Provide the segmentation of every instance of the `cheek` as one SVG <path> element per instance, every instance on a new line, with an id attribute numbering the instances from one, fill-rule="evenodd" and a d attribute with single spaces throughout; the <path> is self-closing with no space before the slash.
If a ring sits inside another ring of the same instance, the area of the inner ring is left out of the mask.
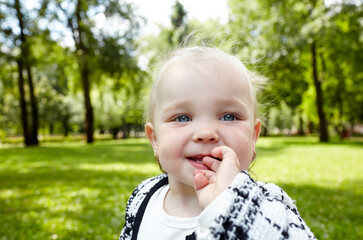
<path id="1" fill-rule="evenodd" d="M 235 152 L 237 155 L 240 165 L 240 169 L 243 170 L 247 170 L 252 161 L 253 146 L 253 142 L 252 138 L 253 138 L 251 131 L 235 131 L 229 135 L 228 144 L 229 142 L 228 146 L 232 148 Z"/>
<path id="2" fill-rule="evenodd" d="M 240 166 L 240 170 L 247 170 L 252 161 L 252 149 L 251 145 L 244 145 L 246 146 L 242 148 L 240 147 L 238 151 L 239 152 L 236 152 L 239 162 Z"/>
<path id="3" fill-rule="evenodd" d="M 185 138 L 182 134 L 177 131 L 170 129 L 166 128 L 164 129 L 160 129 L 163 134 L 158 135 L 158 147 L 159 157 L 165 158 L 169 158 L 173 156 L 180 155 L 182 151 L 184 146 Z"/>

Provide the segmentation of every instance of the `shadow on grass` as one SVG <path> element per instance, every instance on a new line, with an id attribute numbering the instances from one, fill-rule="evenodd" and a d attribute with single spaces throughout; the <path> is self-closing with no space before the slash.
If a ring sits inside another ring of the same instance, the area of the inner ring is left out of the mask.
<path id="1" fill-rule="evenodd" d="M 113 163 L 128 162 L 134 164 L 142 164 L 153 161 L 153 156 L 152 149 L 148 144 L 144 143 L 127 144 L 120 142 L 121 143 L 94 145 L 77 145 L 55 146 L 27 147 L 29 148 L 8 148 L 0 149 L 0 153 L 4 156 L 0 158 L 0 164 L 3 158 L 4 160 L 11 158 L 22 163 L 27 162 L 39 162 L 44 161 L 48 163 L 50 161 L 55 162 L 74 163 L 76 164 L 84 162 L 95 164 L 100 163 Z"/>
<path id="2" fill-rule="evenodd" d="M 7 196 L 0 196 L 0 235 L 8 239 L 116 239 L 122 227 L 124 220 L 124 212 L 127 200 L 133 190 L 142 180 L 149 178 L 151 174 L 128 170 L 116 171 L 100 171 L 77 169 L 71 169 L 63 170 L 51 167 L 45 167 L 26 173 L 22 173 L 15 171 L 0 172 L 0 177 L 1 188 Z M 4 175 L 11 176 L 11 178 L 4 177 Z"/>
<path id="3" fill-rule="evenodd" d="M 260 137 L 259 141 L 263 142 L 264 141 L 272 141 L 276 145 L 282 146 L 287 145 L 299 145 L 303 146 L 316 145 L 340 145 L 359 146 L 363 146 L 363 143 L 362 138 L 354 138 L 344 139 L 342 140 L 336 137 L 331 139 L 328 143 L 321 143 L 317 137 L 307 137 L 295 136 L 291 136 L 289 137 Z M 258 142 L 257 145 L 258 147 Z"/>
<path id="4" fill-rule="evenodd" d="M 336 240 L 347 239 L 354 240 L 363 239 L 363 199 L 361 194 L 353 189 L 361 189 L 363 185 L 363 181 L 345 181 L 346 188 L 342 189 L 330 189 L 317 186 L 307 185 L 300 185 L 300 186 L 285 184 L 279 184 L 279 186 L 287 192 L 291 198 L 295 200 L 301 215 L 317 238 L 318 239 L 332 239 Z"/>
<path id="5" fill-rule="evenodd" d="M 124 212 L 127 200 L 134 189 L 142 181 L 158 173 L 158 166 L 154 163 L 152 149 L 145 143 L 130 143 L 121 141 L 113 143 L 88 145 L 67 144 L 63 146 L 59 144 L 38 147 L 24 148 L 5 148 L 0 150 L 0 239 L 117 239 L 124 222 Z"/>
<path id="6" fill-rule="evenodd" d="M 286 154 L 285 150 L 289 149 L 304 148 L 309 149 L 307 148 L 313 147 L 313 149 L 321 149 L 321 151 L 328 151 L 333 148 L 338 147 L 340 148 L 349 147 L 350 149 L 359 150 L 363 149 L 363 141 L 359 140 L 343 140 L 345 141 L 333 140 L 328 143 L 320 143 L 317 138 L 299 137 L 284 137 L 280 138 L 274 137 L 263 137 L 257 142 L 256 149 L 257 155 L 267 157 L 275 156 L 279 156 L 282 154 Z"/>

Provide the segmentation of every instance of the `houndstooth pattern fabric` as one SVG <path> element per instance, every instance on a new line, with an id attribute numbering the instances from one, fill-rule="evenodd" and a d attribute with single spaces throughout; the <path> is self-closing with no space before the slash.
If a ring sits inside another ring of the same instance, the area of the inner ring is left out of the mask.
<path id="1" fill-rule="evenodd" d="M 274 184 L 270 183 L 257 182 L 250 178 L 247 172 L 240 172 L 235 178 L 228 189 L 223 193 L 221 202 L 215 212 L 215 217 L 213 221 L 206 224 L 201 224 L 191 239 L 201 239 L 205 240 L 226 239 L 230 240 L 241 239 L 261 239 L 265 240 L 284 239 L 316 239 L 308 227 L 302 219 L 295 205 L 289 196 L 280 188 Z M 147 180 L 143 182 L 135 189 L 128 202 L 126 209 L 126 215 L 125 224 L 120 236 L 119 240 L 133 239 L 137 239 L 138 228 L 141 223 L 143 212 L 145 210 L 142 206 L 145 199 L 148 195 L 151 195 L 160 187 L 167 184 L 167 175 L 164 174 Z M 154 187 L 159 184 L 160 186 Z"/>
<path id="2" fill-rule="evenodd" d="M 202 226 L 196 231 L 196 239 L 227 239 L 231 240 L 240 239 L 262 239 L 266 240 L 273 239 L 316 239 L 308 227 L 302 219 L 295 205 L 289 196 L 280 188 L 274 184 L 268 183 L 256 182 L 250 178 L 246 172 L 241 172 L 233 181 L 228 189 L 224 194 L 222 203 L 218 209 L 214 221 L 206 227 Z"/>

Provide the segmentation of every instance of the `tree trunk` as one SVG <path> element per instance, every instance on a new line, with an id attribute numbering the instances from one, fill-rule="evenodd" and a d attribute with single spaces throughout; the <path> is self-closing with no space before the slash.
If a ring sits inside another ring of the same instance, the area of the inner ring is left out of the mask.
<path id="1" fill-rule="evenodd" d="M 31 115 L 32 117 L 32 124 L 30 137 L 31 141 L 30 145 L 39 145 L 38 136 L 38 118 L 37 101 L 34 92 L 34 88 L 31 71 L 30 63 L 28 58 L 27 68 L 28 82 L 30 94 Z"/>
<path id="2" fill-rule="evenodd" d="M 78 61 L 80 70 L 80 74 L 82 85 L 84 98 L 85 116 L 85 130 L 87 137 L 87 142 L 91 144 L 94 140 L 93 135 L 93 124 L 94 120 L 93 115 L 93 108 L 91 103 L 90 94 L 90 82 L 89 78 L 90 72 L 87 59 L 89 57 L 88 53 L 88 49 L 83 42 L 86 37 L 82 27 L 82 16 L 85 16 L 87 14 L 82 14 L 82 0 L 77 0 L 76 5 L 75 14 L 72 16 L 68 16 L 68 27 L 71 29 L 76 48 L 75 52 L 78 56 Z M 67 11 L 61 7 L 60 1 L 58 3 L 59 8 L 67 15 Z"/>
<path id="3" fill-rule="evenodd" d="M 17 62 L 18 66 L 18 85 L 20 100 L 21 116 L 23 132 L 24 140 L 25 145 L 28 146 L 30 145 L 30 141 L 28 125 L 27 110 L 26 102 L 25 97 L 24 83 L 23 68 L 23 63 L 21 59 L 20 58 Z"/>
<path id="4" fill-rule="evenodd" d="M 65 137 L 67 137 L 69 135 L 69 131 L 70 131 L 68 126 L 68 122 L 64 121 L 63 122 L 64 136 Z"/>
<path id="5" fill-rule="evenodd" d="M 54 124 L 53 123 L 49 123 L 49 134 L 52 135 L 53 135 L 54 131 Z"/>
<path id="6" fill-rule="evenodd" d="M 89 76 L 89 72 L 87 64 L 84 64 L 84 66 L 82 66 L 81 75 L 83 89 L 84 95 L 85 116 L 85 129 L 87 137 L 87 141 L 88 143 L 92 143 L 94 139 L 93 138 L 93 110 L 90 97 L 90 89 Z"/>
<path id="7" fill-rule="evenodd" d="M 85 116 L 85 128 L 87 139 L 87 143 L 91 143 L 94 141 L 93 134 L 93 108 L 91 102 L 90 95 L 90 91 L 89 68 L 87 59 L 88 55 L 88 50 L 84 44 L 83 40 L 84 38 L 84 32 L 82 28 L 81 7 L 81 2 L 82 1 L 78 0 L 75 14 L 77 21 L 77 25 L 76 29 L 73 29 L 73 33 L 76 44 L 77 52 L 81 53 L 80 54 L 79 58 L 79 64 L 80 68 L 82 85 L 83 89 L 84 96 Z"/>
<path id="8" fill-rule="evenodd" d="M 28 64 L 29 48 L 24 32 L 24 16 L 21 10 L 20 0 L 15 0 L 14 7 L 16 11 L 17 17 L 19 23 L 20 35 L 20 46 L 21 52 L 18 61 L 19 83 L 20 101 L 21 109 L 22 121 L 24 136 L 24 141 L 27 146 L 33 145 L 32 136 L 29 131 L 29 125 L 27 113 L 27 106 L 25 98 L 24 81 L 24 74 L 23 76 L 24 64 L 25 64 L 28 71 Z M 29 79 L 29 72 L 28 77 Z"/>
<path id="9" fill-rule="evenodd" d="M 64 137 L 67 137 L 69 134 L 70 129 L 69 124 L 69 116 L 67 113 L 66 116 L 64 116 L 62 120 L 64 135 Z"/>
<path id="10" fill-rule="evenodd" d="M 317 63 L 316 44 L 314 40 L 311 45 L 312 63 L 311 61 L 313 76 L 314 84 L 316 92 L 317 108 L 319 120 L 319 122 L 320 142 L 328 142 L 329 140 L 327 128 L 327 124 L 325 114 L 323 108 L 323 93 L 321 87 L 321 82 L 318 78 Z"/>
<path id="11" fill-rule="evenodd" d="M 335 76 L 338 82 L 338 87 L 336 91 L 334 96 L 335 100 L 334 104 L 338 110 L 338 123 L 336 128 L 339 135 L 342 140 L 344 137 L 343 135 L 345 126 L 344 119 L 343 120 L 344 112 L 344 98 L 347 94 L 345 84 L 345 79 L 343 73 L 344 72 L 336 60 L 334 63 Z"/>
<path id="12" fill-rule="evenodd" d="M 118 139 L 119 128 L 117 127 L 115 127 L 111 129 L 111 134 L 112 132 L 113 139 Z"/>

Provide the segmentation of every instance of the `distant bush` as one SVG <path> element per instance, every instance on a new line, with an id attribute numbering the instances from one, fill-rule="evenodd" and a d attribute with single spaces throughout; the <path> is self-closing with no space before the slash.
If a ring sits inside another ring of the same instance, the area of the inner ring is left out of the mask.
<path id="1" fill-rule="evenodd" d="M 81 141 L 85 140 L 85 135 L 81 134 L 74 134 L 66 136 L 60 135 L 40 135 L 39 137 L 39 141 L 42 142 L 64 142 Z M 24 142 L 24 138 L 21 136 L 12 136 L 10 137 L 6 137 L 0 138 L 0 144 L 19 144 Z M 112 140 L 113 138 L 112 134 L 95 134 L 94 136 L 95 140 Z"/>

